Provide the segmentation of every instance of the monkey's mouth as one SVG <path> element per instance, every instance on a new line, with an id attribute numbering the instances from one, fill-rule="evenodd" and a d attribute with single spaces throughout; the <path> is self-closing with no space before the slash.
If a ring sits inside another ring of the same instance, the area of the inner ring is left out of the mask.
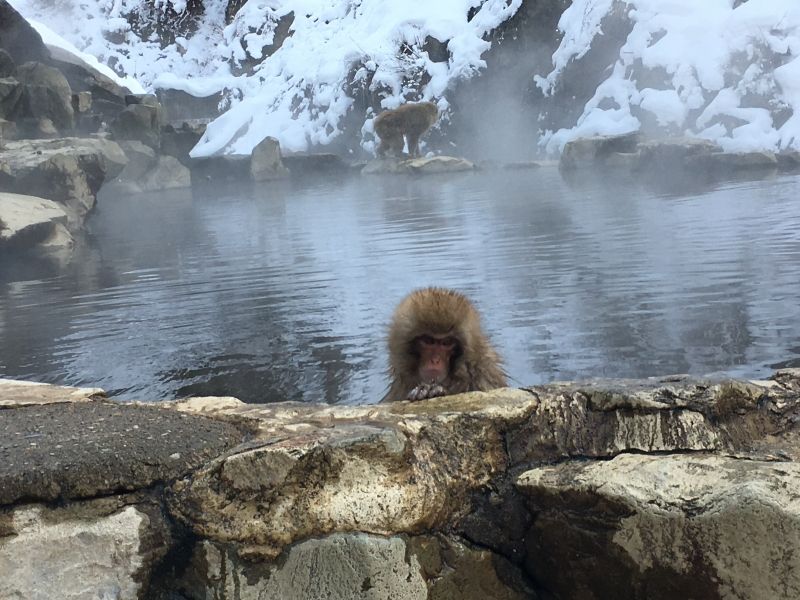
<path id="1" fill-rule="evenodd" d="M 443 384 L 447 377 L 447 373 L 442 372 L 438 370 L 434 370 L 422 374 L 421 382 L 427 385 L 432 385 Z"/>

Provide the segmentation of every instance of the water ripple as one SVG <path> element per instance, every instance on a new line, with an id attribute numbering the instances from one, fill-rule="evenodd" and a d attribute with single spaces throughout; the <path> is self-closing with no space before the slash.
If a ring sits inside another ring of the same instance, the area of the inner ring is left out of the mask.
<path id="1" fill-rule="evenodd" d="M 126 198 L 102 198 L 90 222 L 91 237 L 67 267 L 0 264 L 0 375 L 79 385 L 99 385 L 126 398 L 153 400 L 196 394 L 233 394 L 249 401 L 299 400 L 337 402 L 377 401 L 385 388 L 385 330 L 394 305 L 410 288 L 433 284 L 457 287 L 474 297 L 514 382 L 524 384 L 592 376 L 644 376 L 682 372 L 763 376 L 776 364 L 800 365 L 800 218 L 797 177 L 730 183 L 675 195 L 634 181 L 563 181 L 556 171 L 544 170 L 444 178 L 355 179 L 337 183 L 279 184 L 258 190 L 199 191 L 194 199 L 184 192 Z"/>

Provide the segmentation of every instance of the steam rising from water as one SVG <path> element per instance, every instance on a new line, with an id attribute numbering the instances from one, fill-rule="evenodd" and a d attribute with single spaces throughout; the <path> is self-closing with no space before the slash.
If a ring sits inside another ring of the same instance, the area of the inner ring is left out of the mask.
<path id="1" fill-rule="evenodd" d="M 456 287 L 474 298 L 516 385 L 595 376 L 639 376 L 720 371 L 749 376 L 763 376 L 778 362 L 789 360 L 800 366 L 800 221 L 796 209 L 798 177 L 693 189 L 675 196 L 631 182 L 565 181 L 553 170 L 411 179 L 401 177 L 306 184 L 270 184 L 269 188 L 209 190 L 194 199 L 186 192 L 128 198 L 102 197 L 90 223 L 92 236 L 67 269 L 4 261 L 0 267 L 0 375 L 102 387 L 128 398 L 155 400 L 190 394 L 232 394 L 252 402 L 291 399 L 337 402 L 374 402 L 384 390 L 384 330 L 396 302 L 412 288 L 432 284 Z"/>

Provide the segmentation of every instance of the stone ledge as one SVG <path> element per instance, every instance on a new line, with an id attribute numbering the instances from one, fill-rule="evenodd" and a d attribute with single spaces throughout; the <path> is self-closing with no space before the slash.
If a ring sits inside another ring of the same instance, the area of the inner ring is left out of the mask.
<path id="1" fill-rule="evenodd" d="M 168 518 L 161 524 L 126 518 L 119 525 L 127 539 L 140 539 L 142 552 L 154 557 L 150 539 L 161 539 L 169 556 L 161 563 L 142 556 L 121 561 L 118 571 L 102 571 L 101 582 L 115 581 L 124 598 L 265 596 L 312 597 L 330 594 L 356 598 L 502 598 L 601 599 L 620 592 L 631 598 L 718 598 L 746 588 L 749 597 L 794 598 L 800 581 L 800 564 L 790 556 L 778 561 L 768 537 L 774 531 L 781 548 L 792 547 L 800 512 L 795 496 L 800 452 L 800 370 L 786 369 L 763 381 L 713 380 L 683 376 L 647 379 L 570 382 L 381 405 L 335 406 L 292 403 L 248 406 L 234 398 L 195 398 L 153 406 L 98 401 L 48 404 L 4 410 L 2 424 L 23 423 L 16 431 L 45 433 L 42 450 L 7 443 L 0 463 L 19 476 L 12 486 L 0 481 L 0 490 L 15 490 L 0 515 L 21 515 L 34 499 L 56 499 L 83 516 L 77 520 L 39 504 L 34 515 L 42 531 L 68 518 L 78 544 L 94 544 L 93 533 L 111 513 L 97 508 L 95 497 L 139 507 L 142 493 Z M 59 448 L 59 455 L 40 461 L 60 436 L 86 441 L 75 455 Z M 16 537 L 0 536 L 0 560 L 19 551 L 8 544 Z M 34 530 L 13 519 L 2 529 L 25 535 Z M 111 423 L 86 417 L 99 411 L 112 411 Z M 46 549 L 31 542 L 31 552 L 46 561 Z M 49 397 L 65 399 L 75 392 L 50 390 Z M 128 584 L 132 577 L 143 584 L 137 591 Z M 0 399 L 13 389 L 0 384 Z M 97 424 L 107 437 L 93 438 Z M 304 577 L 313 563 L 317 578 Z"/>

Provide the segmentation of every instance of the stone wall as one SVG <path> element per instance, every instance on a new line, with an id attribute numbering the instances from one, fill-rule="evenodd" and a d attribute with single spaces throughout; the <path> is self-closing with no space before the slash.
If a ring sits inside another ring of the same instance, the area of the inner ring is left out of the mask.
<path id="1" fill-rule="evenodd" d="M 800 596 L 800 561 L 795 557 L 800 518 L 797 420 L 800 370 L 783 370 L 767 381 L 706 380 L 683 377 L 567 383 L 379 405 L 335 406 L 294 403 L 246 405 L 233 398 L 196 398 L 153 405 L 113 402 L 97 390 L 82 390 L 0 381 L 0 571 L 14 574 L 0 580 L 0 597 L 94 597 L 195 599 L 228 598 L 795 598 Z"/>

